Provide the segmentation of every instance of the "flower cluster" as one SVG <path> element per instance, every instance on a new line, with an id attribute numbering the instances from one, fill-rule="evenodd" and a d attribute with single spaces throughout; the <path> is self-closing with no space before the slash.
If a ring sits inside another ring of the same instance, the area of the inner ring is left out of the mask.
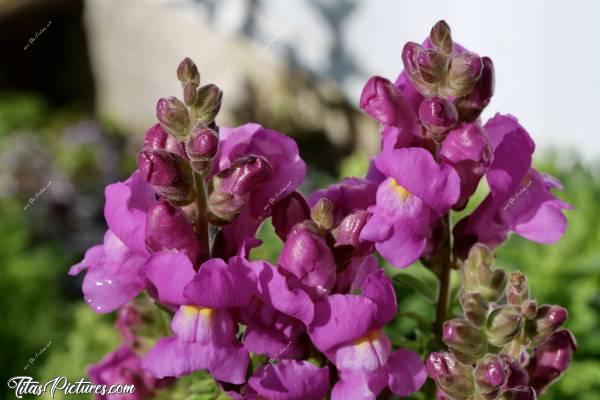
<path id="1" fill-rule="evenodd" d="M 519 272 L 514 272 L 508 277 L 503 269 L 492 270 L 493 255 L 485 245 L 476 245 L 471 250 L 467 259 L 461 267 L 462 288 L 459 300 L 465 317 L 445 321 L 443 328 L 443 340 L 451 351 L 431 353 L 427 360 L 427 370 L 430 377 L 434 379 L 441 391 L 440 397 L 448 399 L 483 399 L 487 400 L 502 399 L 535 399 L 569 367 L 576 345 L 573 335 L 567 329 L 559 329 L 567 318 L 567 310 L 557 305 L 539 305 L 531 298 L 526 278 Z"/>
<path id="2" fill-rule="evenodd" d="M 461 299 L 466 319 L 446 322 L 442 337 L 453 353 L 434 353 L 428 357 L 428 372 L 447 396 L 458 399 L 491 392 L 507 396 L 510 378 L 497 378 L 496 369 L 519 368 L 529 379 L 515 387 L 539 391 L 563 371 L 575 345 L 568 331 L 556 330 L 567 314 L 560 308 L 534 305 L 522 275 L 511 276 L 506 305 L 499 305 L 505 275 L 489 271 L 489 264 L 477 261 L 505 240 L 510 232 L 541 243 L 556 241 L 567 226 L 562 210 L 569 207 L 549 191 L 560 184 L 532 168 L 533 141 L 514 117 L 498 115 L 482 125 L 479 115 L 490 101 L 494 87 L 494 64 L 453 42 L 446 22 L 436 24 L 424 44 L 408 43 L 401 54 L 405 68 L 395 83 L 381 77 L 370 78 L 363 91 L 359 106 L 381 125 L 381 148 L 364 178 L 348 178 L 305 197 L 297 190 L 307 171 L 293 139 L 252 122 L 236 128 L 219 127 L 215 121 L 222 102 L 222 92 L 215 84 L 200 85 L 200 75 L 193 61 L 185 58 L 176 73 L 183 87 L 183 101 L 173 97 L 158 100 L 156 115 L 159 122 L 148 130 L 138 158 L 138 168 L 127 180 L 106 187 L 105 215 L 108 227 L 103 244 L 91 247 L 70 274 L 88 270 L 82 285 L 85 301 L 98 313 L 120 310 L 117 325 L 124 338 L 122 347 L 90 370 L 91 379 L 143 385 L 145 395 L 197 370 L 208 371 L 228 396 L 237 399 L 374 399 L 378 396 L 406 396 L 420 389 L 428 376 L 420 355 L 408 349 L 394 347 L 382 328 L 397 316 L 396 291 L 375 253 L 397 268 L 406 268 L 419 259 L 440 278 L 440 292 L 434 329 L 447 319 L 449 275 L 453 266 L 463 265 L 463 290 Z M 269 220 L 283 244 L 277 265 L 250 258 L 251 250 L 262 243 L 256 238 L 259 226 Z M 143 291 L 170 319 L 170 329 L 164 338 L 140 333 L 152 319 L 148 310 L 139 310 L 132 301 Z M 484 175 L 491 190 L 486 199 L 452 229 L 450 211 L 464 209 Z M 566 360 L 558 366 L 549 359 L 552 350 Z M 524 349 L 535 346 L 534 356 L 523 362 Z"/>

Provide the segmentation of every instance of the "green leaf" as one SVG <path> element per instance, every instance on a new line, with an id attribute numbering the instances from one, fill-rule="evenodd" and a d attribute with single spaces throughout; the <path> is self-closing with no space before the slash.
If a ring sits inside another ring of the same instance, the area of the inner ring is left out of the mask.
<path id="1" fill-rule="evenodd" d="M 395 286 L 401 286 L 413 290 L 417 294 L 421 296 L 431 304 L 435 304 L 436 301 L 437 285 L 432 278 L 431 282 L 424 282 L 422 278 L 411 275 L 407 273 L 399 273 L 393 277 L 392 280 Z"/>

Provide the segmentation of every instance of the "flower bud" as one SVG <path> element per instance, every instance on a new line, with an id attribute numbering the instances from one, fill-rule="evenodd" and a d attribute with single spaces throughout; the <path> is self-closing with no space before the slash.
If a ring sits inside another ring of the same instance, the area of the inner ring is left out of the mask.
<path id="1" fill-rule="evenodd" d="M 482 244 L 476 244 L 470 249 L 468 257 L 463 263 L 461 270 L 461 279 L 463 286 L 463 290 L 467 292 L 480 293 L 484 299 L 490 302 L 496 301 L 503 295 L 506 284 L 506 275 L 505 271 L 501 269 L 491 270 L 493 263 L 493 253 L 488 247 Z"/>
<path id="2" fill-rule="evenodd" d="M 177 155 L 185 159 L 185 152 L 181 142 L 173 136 L 163 130 L 160 124 L 157 123 L 147 131 L 144 140 L 143 147 L 145 148 L 165 150 L 166 151 Z"/>
<path id="3" fill-rule="evenodd" d="M 531 320 L 535 318 L 537 314 L 537 303 L 535 300 L 527 299 L 521 304 L 521 312 L 526 319 Z"/>
<path id="4" fill-rule="evenodd" d="M 333 208 L 333 203 L 328 198 L 324 197 L 319 199 L 316 204 L 312 207 L 311 212 L 311 218 L 315 223 L 321 230 L 326 231 L 330 230 L 333 226 L 334 221 Z"/>
<path id="5" fill-rule="evenodd" d="M 513 272 L 510 276 L 509 283 L 507 289 L 507 301 L 509 304 L 520 305 L 524 301 L 529 298 L 529 291 L 526 276 L 520 272 Z"/>
<path id="6" fill-rule="evenodd" d="M 198 126 L 193 130 L 186 143 L 186 151 L 191 163 L 192 169 L 198 173 L 206 176 L 212 170 L 212 161 L 218 150 L 219 138 L 216 132 L 209 128 Z"/>
<path id="7" fill-rule="evenodd" d="M 433 352 L 427 358 L 425 367 L 429 377 L 434 380 L 439 388 L 451 398 L 457 398 L 461 399 L 468 398 L 472 395 L 474 391 L 473 372 L 471 367 L 460 363 L 453 354 L 445 352 Z"/>
<path id="8" fill-rule="evenodd" d="M 485 358 L 477 362 L 474 373 L 476 385 L 480 392 L 486 394 L 498 391 L 507 381 L 510 370 L 507 364 L 497 355 L 490 355 Z"/>
<path id="9" fill-rule="evenodd" d="M 526 332 L 530 339 L 536 344 L 540 343 L 564 324 L 568 317 L 568 312 L 565 308 L 555 305 L 543 305 L 538 307 L 537 314 L 534 320 L 528 322 L 526 326 Z"/>
<path id="10" fill-rule="evenodd" d="M 183 92 L 183 97 L 185 105 L 190 106 L 192 106 L 195 102 L 197 94 L 197 87 L 193 83 L 189 82 L 185 84 L 184 83 Z"/>
<path id="11" fill-rule="evenodd" d="M 331 251 L 325 242 L 318 236 L 304 229 L 294 229 L 291 234 L 287 237 L 280 255 L 279 262 L 280 267 L 286 270 L 298 278 L 302 283 L 310 288 L 314 288 L 317 294 L 323 295 L 329 292 L 335 283 L 336 273 L 336 265 Z"/>
<path id="12" fill-rule="evenodd" d="M 407 42 L 403 49 L 402 57 L 406 73 L 414 85 L 420 93 L 426 96 L 430 96 L 436 94 L 446 72 L 446 56 L 433 49 L 426 49 L 422 46 L 412 42 Z"/>
<path id="13" fill-rule="evenodd" d="M 230 167 L 220 172 L 215 179 L 215 189 L 208 198 L 209 208 L 212 215 L 209 216 L 210 221 L 218 225 L 232 221 L 243 209 L 247 201 L 247 195 L 263 183 L 269 180 L 272 174 L 272 166 L 266 158 L 262 156 L 251 155 L 239 159 L 232 163 Z"/>
<path id="14" fill-rule="evenodd" d="M 454 210 L 462 210 L 466 206 L 469 199 L 475 192 L 483 175 L 487 172 L 492 160 L 493 153 L 489 141 L 487 133 L 479 123 L 463 123 L 446 133 L 439 151 L 440 160 L 454 168 L 459 175 L 460 179 L 460 197 L 453 207 Z M 471 246 L 465 241 L 460 241 L 460 245 L 456 249 L 458 252 L 462 246 Z"/>
<path id="15" fill-rule="evenodd" d="M 154 251 L 172 250 L 174 249 L 179 250 L 186 254 L 192 263 L 195 264 L 201 259 L 207 257 L 207 244 L 201 246 L 196 235 L 193 230 L 192 226 L 185 215 L 180 209 L 175 207 L 164 201 L 160 201 L 151 207 L 148 211 L 146 218 L 146 230 L 145 234 L 147 246 Z"/>
<path id="16" fill-rule="evenodd" d="M 470 122 L 476 120 L 480 115 L 483 110 L 489 103 L 494 93 L 494 88 L 495 84 L 494 79 L 494 68 L 492 60 L 488 57 L 482 57 L 483 68 L 481 76 L 469 95 L 456 101 L 456 107 L 461 120 Z"/>
<path id="17" fill-rule="evenodd" d="M 207 215 L 210 223 L 217 226 L 223 226 L 234 220 L 242 211 L 246 204 L 246 200 L 244 197 L 235 195 L 233 193 L 229 192 L 214 191 L 209 197 L 208 201 L 209 211 Z"/>
<path id="18" fill-rule="evenodd" d="M 178 138 L 182 138 L 187 135 L 190 121 L 187 109 L 181 101 L 174 97 L 167 98 L 163 98 L 159 99 L 156 109 L 156 115 L 162 126 L 167 132 Z"/>
<path id="19" fill-rule="evenodd" d="M 464 53 L 456 54 L 450 58 L 448 75 L 447 80 L 446 92 L 450 95 L 457 97 L 462 97 L 467 95 L 470 93 L 481 76 L 483 68 L 483 63 L 480 57 L 473 53 L 466 52 Z"/>
<path id="20" fill-rule="evenodd" d="M 453 45 L 450 28 L 444 20 L 440 20 L 432 27 L 429 38 L 432 44 L 445 55 L 450 55 L 453 50 Z"/>
<path id="21" fill-rule="evenodd" d="M 340 223 L 337 229 L 336 240 L 336 246 L 348 245 L 353 246 L 357 246 L 360 242 L 359 236 L 369 217 L 369 212 L 366 210 L 359 210 L 345 217 Z"/>
<path id="22" fill-rule="evenodd" d="M 501 393 L 497 400 L 536 400 L 537 396 L 535 390 L 528 386 L 523 386 L 515 388 L 506 390 Z"/>
<path id="23" fill-rule="evenodd" d="M 555 332 L 549 337 L 538 347 L 534 351 L 534 353 L 527 367 L 529 373 L 531 386 L 540 394 L 568 368 L 572 360 L 576 347 L 576 341 L 570 331 L 562 329 Z"/>
<path id="24" fill-rule="evenodd" d="M 374 119 L 386 125 L 402 127 L 406 126 L 407 131 L 411 132 L 417 129 L 415 113 L 402 93 L 394 84 L 387 79 L 377 76 L 373 76 L 366 84 L 361 94 L 360 103 L 360 108 Z"/>
<path id="25" fill-rule="evenodd" d="M 196 121 L 208 125 L 214 121 L 220 109 L 222 100 L 222 92 L 215 84 L 210 84 L 200 87 L 198 90 L 193 108 Z"/>
<path id="26" fill-rule="evenodd" d="M 265 157 L 261 156 L 250 155 L 241 158 L 232 163 L 230 167 L 218 174 L 218 179 L 234 194 L 242 196 L 249 193 L 265 182 L 269 180 L 273 173 L 273 169 L 270 163 Z"/>
<path id="27" fill-rule="evenodd" d="M 488 304 L 480 293 L 463 293 L 461 296 L 460 301 L 464 314 L 465 318 L 474 325 L 478 327 L 482 327 L 484 325 L 487 318 L 488 308 Z"/>
<path id="28" fill-rule="evenodd" d="M 145 149 L 138 153 L 138 169 L 145 180 L 154 186 L 158 193 L 165 197 L 170 202 L 175 205 L 185 205 L 190 203 L 194 200 L 193 180 L 188 161 L 166 151 L 157 149 Z"/>
<path id="29" fill-rule="evenodd" d="M 516 307 L 508 306 L 501 306 L 490 313 L 487 323 L 487 334 L 488 342 L 493 345 L 499 347 L 504 345 L 511 341 L 520 333 L 523 326 L 523 318 L 519 311 Z"/>
<path id="30" fill-rule="evenodd" d="M 177 69 L 177 76 L 180 81 L 184 84 L 190 83 L 197 87 L 200 82 L 200 75 L 196 65 L 190 58 L 187 57 L 182 60 Z"/>
<path id="31" fill-rule="evenodd" d="M 115 322 L 115 326 L 121 335 L 124 343 L 130 347 L 135 347 L 137 343 L 137 337 L 136 339 L 135 328 L 142 323 L 142 317 L 140 313 L 133 305 L 133 303 L 128 303 L 117 310 L 117 318 Z"/>
<path id="32" fill-rule="evenodd" d="M 453 351 L 458 360 L 464 363 L 471 364 L 486 353 L 487 345 L 483 331 L 473 326 L 464 320 L 458 319 L 453 319 L 445 322 L 443 326 L 442 339 Z"/>
<path id="33" fill-rule="evenodd" d="M 310 217 L 310 209 L 303 195 L 296 190 L 285 198 L 273 205 L 272 214 L 272 224 L 274 227 L 276 233 L 282 241 L 285 241 L 290 232 L 295 225 L 309 219 Z"/>
<path id="34" fill-rule="evenodd" d="M 440 142 L 444 139 L 442 134 L 452 128 L 456 123 L 458 119 L 458 114 L 453 104 L 449 101 L 440 97 L 428 97 L 423 100 L 419 108 L 419 118 L 422 122 L 432 134 L 434 139 L 439 142 Z"/>
<path id="35" fill-rule="evenodd" d="M 508 379 L 505 386 L 505 389 L 518 388 L 516 387 L 528 386 L 529 378 L 527 373 L 521 365 L 520 361 L 515 360 L 513 357 L 505 353 L 503 353 L 498 356 L 504 361 L 507 366 L 509 370 Z"/>

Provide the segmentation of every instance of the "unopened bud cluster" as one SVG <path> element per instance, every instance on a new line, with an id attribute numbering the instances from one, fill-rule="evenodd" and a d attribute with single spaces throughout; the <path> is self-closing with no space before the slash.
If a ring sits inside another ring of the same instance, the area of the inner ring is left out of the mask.
<path id="1" fill-rule="evenodd" d="M 561 328 L 567 317 L 567 310 L 557 305 L 539 305 L 530 295 L 526 277 L 521 272 L 514 272 L 509 275 L 502 269 L 493 269 L 493 253 L 486 246 L 478 244 L 472 248 L 467 259 L 462 263 L 460 273 L 462 286 L 460 296 L 460 303 L 464 317 L 450 320 L 444 324 L 442 337 L 450 352 L 430 353 L 427 362 L 427 372 L 448 399 L 459 400 L 464 399 L 501 400 L 516 399 L 535 399 L 568 368 L 576 347 L 575 340 L 569 331 Z"/>
<path id="2" fill-rule="evenodd" d="M 402 56 L 407 76 L 418 91 L 425 97 L 418 110 L 418 116 L 430 137 L 440 143 L 447 132 L 461 122 L 471 122 L 476 120 L 484 108 L 488 105 L 494 90 L 494 69 L 491 59 L 487 57 L 480 57 L 474 53 L 466 51 L 453 43 L 449 26 L 443 21 L 439 21 L 432 29 L 428 40 L 423 46 L 413 42 L 407 43 L 403 50 Z"/>

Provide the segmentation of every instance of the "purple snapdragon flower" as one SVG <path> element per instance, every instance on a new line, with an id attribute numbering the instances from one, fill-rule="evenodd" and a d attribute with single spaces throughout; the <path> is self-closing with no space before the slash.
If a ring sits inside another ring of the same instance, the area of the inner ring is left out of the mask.
<path id="1" fill-rule="evenodd" d="M 362 295 L 344 294 L 335 294 L 315 303 L 315 318 L 309 327 L 309 335 L 314 345 L 327 356 L 330 361 L 335 364 L 339 372 L 340 378 L 332 392 L 332 400 L 353 398 L 358 399 L 374 399 L 384 388 L 389 387 L 391 391 L 400 396 L 407 396 L 420 388 L 426 378 L 423 362 L 417 354 L 405 349 L 400 349 L 393 352 L 389 340 L 380 329 L 393 318 L 397 311 L 397 304 L 394 290 L 383 270 L 379 269 L 368 276 L 362 286 Z"/>
<path id="2" fill-rule="evenodd" d="M 361 232 L 361 239 L 372 241 L 380 254 L 393 265 L 399 268 L 403 268 L 413 263 L 423 254 L 434 225 L 458 200 L 460 192 L 460 178 L 453 168 L 445 164 L 438 164 L 429 152 L 421 148 L 405 148 L 385 151 L 376 158 L 375 165 L 387 178 L 379 185 L 376 204 L 368 209 L 372 215 Z"/>
<path id="3" fill-rule="evenodd" d="M 170 326 L 175 335 L 160 339 L 149 353 L 145 355 L 142 364 L 145 369 L 158 378 L 169 377 L 177 377 L 202 369 L 208 370 L 215 378 L 223 381 L 238 384 L 245 382 L 245 375 L 248 363 L 248 352 L 236 338 L 237 326 L 236 308 L 245 306 L 252 298 L 256 284 L 255 276 L 245 260 L 235 256 L 228 264 L 219 259 L 211 259 L 203 264 L 196 274 L 188 259 L 179 253 L 178 261 L 169 265 L 155 255 L 149 268 L 148 278 L 154 286 L 158 297 L 164 304 L 178 307 Z"/>
<path id="4" fill-rule="evenodd" d="M 486 174 L 490 189 L 490 193 L 474 212 L 459 222 L 454 231 L 458 241 L 462 247 L 458 249 L 461 255 L 465 254 L 473 243 L 479 242 L 494 248 L 503 243 L 511 232 L 540 243 L 553 243 L 561 237 L 566 228 L 566 219 L 561 210 L 573 208 L 552 194 L 551 189 L 563 188 L 555 178 L 540 173 L 532 167 L 532 156 L 535 146 L 527 131 L 511 116 L 497 115 L 485 124 L 485 128 L 488 133 L 493 150 L 493 160 Z"/>
<path id="5" fill-rule="evenodd" d="M 70 268 L 69 275 L 76 275 L 83 270 L 88 269 L 82 287 L 85 300 L 95 312 L 104 313 L 110 312 L 132 299 L 144 289 L 144 268 L 150 254 L 145 244 L 146 214 L 152 205 L 156 202 L 153 188 L 142 179 L 140 175 L 136 170 L 127 181 L 109 185 L 106 189 L 105 217 L 109 228 L 104 237 L 104 243 L 90 248 L 81 262 Z"/>
<path id="6" fill-rule="evenodd" d="M 218 255 L 226 259 L 239 253 L 239 249 L 244 247 L 246 251 L 260 243 L 255 240 L 255 234 L 262 221 L 271 216 L 274 206 L 295 191 L 303 180 L 306 173 L 306 164 L 300 157 L 296 143 L 290 138 L 278 132 L 264 128 L 257 124 L 248 124 L 235 128 L 220 128 L 220 134 L 221 140 L 215 162 L 214 174 L 221 173 L 229 168 L 240 158 L 251 155 L 261 157 L 268 163 L 271 171 L 269 178 L 245 194 L 244 209 L 231 224 L 225 226 L 217 236 L 215 245 Z"/>
<path id="7" fill-rule="evenodd" d="M 124 345 L 115 351 L 109 354 L 96 364 L 88 366 L 86 371 L 92 383 L 96 385 L 105 385 L 109 386 L 118 384 L 125 385 L 134 385 L 135 389 L 134 393 L 124 394 L 96 394 L 96 400 L 140 400 L 152 397 L 155 389 L 165 385 L 166 381 L 157 379 L 141 368 L 141 359 L 129 347 Z"/>
<path id="8" fill-rule="evenodd" d="M 235 400 L 258 400 L 262 399 L 281 400 L 321 400 L 326 397 L 329 390 L 329 371 L 327 367 L 319 368 L 307 361 L 300 361 L 284 360 L 273 365 L 268 364 L 258 369 L 248 381 L 247 385 L 242 390 L 242 394 L 235 392 L 227 393 Z"/>

